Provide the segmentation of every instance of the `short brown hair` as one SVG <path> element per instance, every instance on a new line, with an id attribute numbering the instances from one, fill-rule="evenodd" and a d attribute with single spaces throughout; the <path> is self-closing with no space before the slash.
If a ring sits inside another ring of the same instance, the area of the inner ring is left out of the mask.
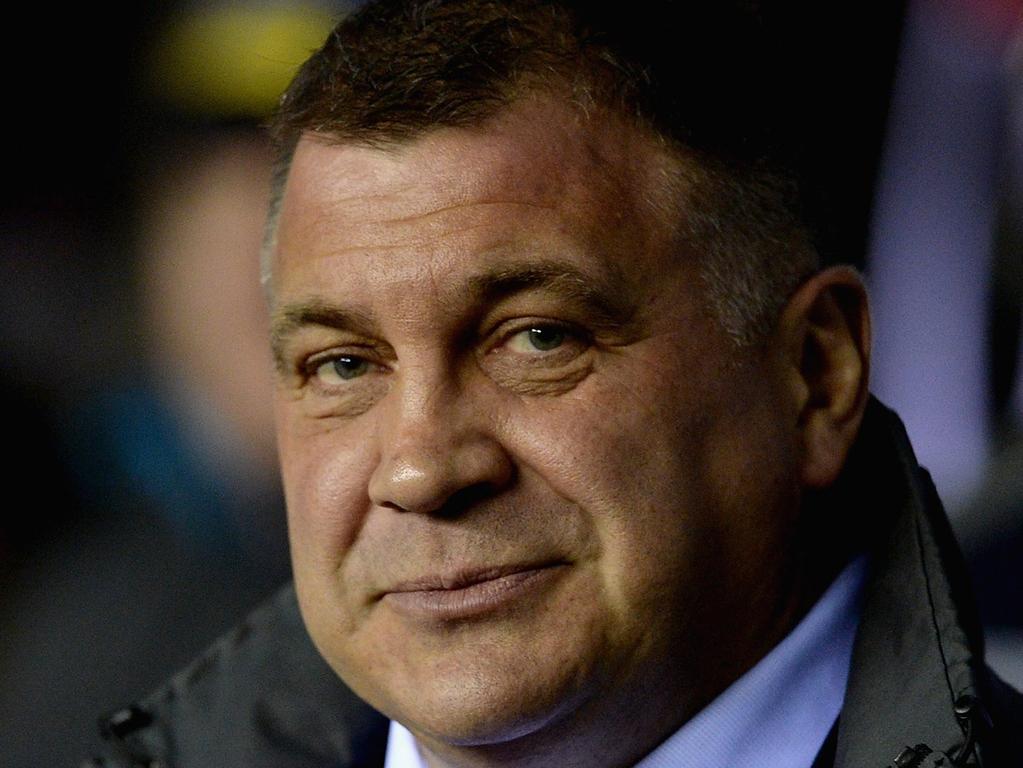
<path id="1" fill-rule="evenodd" d="M 528 91 L 560 92 L 586 110 L 594 106 L 612 109 L 654 132 L 676 150 L 684 167 L 679 230 L 700 257 L 708 300 L 727 332 L 740 344 L 753 343 L 769 331 L 791 291 L 819 264 L 796 161 L 798 138 L 792 130 L 800 116 L 785 80 L 796 62 L 784 39 L 767 33 L 768 17 L 754 0 L 642 3 L 607 10 L 605 4 L 566 0 L 375 0 L 341 22 L 302 68 L 286 92 L 271 128 L 277 158 L 266 251 L 269 255 L 290 159 L 303 132 L 315 132 L 343 143 L 382 146 L 410 141 L 434 128 L 477 126 Z"/>

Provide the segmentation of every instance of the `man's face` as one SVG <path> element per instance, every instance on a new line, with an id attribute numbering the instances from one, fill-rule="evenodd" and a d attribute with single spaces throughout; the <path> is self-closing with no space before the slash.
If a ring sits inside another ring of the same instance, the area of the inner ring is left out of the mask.
<path id="1" fill-rule="evenodd" d="M 278 429 L 297 591 L 311 637 L 330 664 L 357 693 L 431 744 L 490 745 L 536 734 L 581 732 L 615 711 L 623 719 L 642 711 L 661 730 L 687 716 L 761 652 L 779 618 L 778 583 L 795 496 L 795 454 L 769 355 L 737 354 L 704 308 L 696 258 L 680 249 L 670 216 L 677 209 L 664 184 L 671 161 L 648 135 L 608 117 L 586 121 L 551 98 L 518 102 L 479 130 L 442 129 L 388 150 L 332 144 L 306 136 L 297 149 L 283 204 L 273 278 Z"/>

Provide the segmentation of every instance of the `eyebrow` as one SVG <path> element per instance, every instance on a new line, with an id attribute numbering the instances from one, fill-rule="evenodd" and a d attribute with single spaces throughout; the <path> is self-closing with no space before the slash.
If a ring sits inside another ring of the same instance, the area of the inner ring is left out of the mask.
<path id="1" fill-rule="evenodd" d="M 489 307 L 518 294 L 534 291 L 546 291 L 581 306 L 590 316 L 590 323 L 599 328 L 618 327 L 627 322 L 635 313 L 635 306 L 627 299 L 623 280 L 614 276 L 592 276 L 567 263 L 558 261 L 534 262 L 524 264 L 512 264 L 469 277 L 464 290 L 474 302 Z M 378 326 L 371 316 L 360 310 L 345 308 L 324 300 L 315 298 L 288 305 L 274 313 L 271 328 L 271 346 L 278 369 L 287 370 L 284 351 L 288 338 L 303 327 L 318 326 L 372 336 Z"/>
<path id="2" fill-rule="evenodd" d="M 275 363 L 279 370 L 284 371 L 288 368 L 285 352 L 285 348 L 289 337 L 302 328 L 309 326 L 318 326 L 367 335 L 372 333 L 376 325 L 367 314 L 357 310 L 345 309 L 320 299 L 311 299 L 286 306 L 273 314 L 270 333 L 271 349 Z"/>
<path id="3" fill-rule="evenodd" d="M 469 291 L 480 301 L 489 306 L 517 294 L 532 291 L 547 291 L 583 307 L 593 316 L 592 320 L 597 326 L 612 327 L 625 323 L 634 313 L 634 306 L 627 300 L 624 280 L 616 275 L 607 277 L 590 275 L 567 263 L 558 261 L 548 261 L 523 264 L 513 264 L 470 278 L 468 282 Z"/>

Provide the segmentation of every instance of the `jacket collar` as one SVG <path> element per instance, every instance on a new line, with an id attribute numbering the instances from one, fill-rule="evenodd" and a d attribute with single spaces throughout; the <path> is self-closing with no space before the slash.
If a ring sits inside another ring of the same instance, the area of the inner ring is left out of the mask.
<path id="1" fill-rule="evenodd" d="M 852 515 L 851 524 L 870 530 L 872 565 L 866 588 L 862 619 L 854 647 L 849 681 L 838 733 L 835 768 L 881 768 L 894 764 L 900 753 L 907 764 L 916 765 L 905 748 L 926 745 L 926 749 L 959 757 L 970 718 L 982 717 L 978 683 L 983 654 L 979 624 L 969 596 L 964 564 L 928 473 L 918 465 L 901 421 L 889 410 L 873 399 L 841 485 L 853 501 L 844 513 Z"/>

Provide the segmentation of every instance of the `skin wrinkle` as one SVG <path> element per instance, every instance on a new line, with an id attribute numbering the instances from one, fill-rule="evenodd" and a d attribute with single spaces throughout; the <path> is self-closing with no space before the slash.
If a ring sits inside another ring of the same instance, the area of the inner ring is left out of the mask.
<path id="1" fill-rule="evenodd" d="M 366 222 L 370 224 L 404 224 L 414 222 L 426 223 L 430 218 L 463 208 L 495 206 L 514 206 L 518 205 L 536 208 L 542 210 L 554 210 L 553 206 L 512 200 L 504 200 L 497 199 L 493 200 L 474 201 L 470 203 L 460 203 L 435 209 L 425 213 L 421 213 L 404 217 L 391 218 L 383 220 Z"/>

